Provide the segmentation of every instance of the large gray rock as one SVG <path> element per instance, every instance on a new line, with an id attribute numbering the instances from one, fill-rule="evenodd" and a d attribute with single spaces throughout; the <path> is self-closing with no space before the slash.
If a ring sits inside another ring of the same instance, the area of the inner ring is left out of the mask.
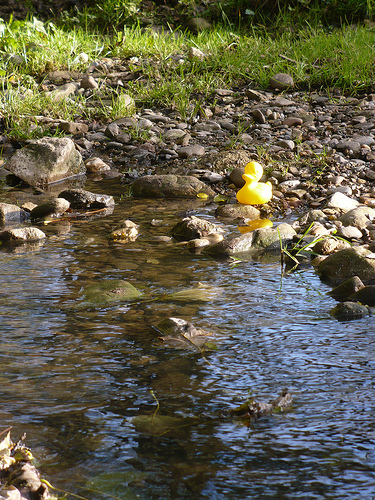
<path id="1" fill-rule="evenodd" d="M 0 232 L 0 241 L 4 243 L 23 243 L 29 241 L 34 241 L 42 239 L 46 237 L 45 233 L 39 229 L 35 227 L 26 227 L 22 228 L 16 228 L 5 230 Z"/>
<path id="2" fill-rule="evenodd" d="M 45 138 L 34 141 L 16 152 L 5 166 L 5 168 L 30 185 L 37 187 L 44 187 L 51 183 L 63 180 L 67 178 L 79 175 L 83 175 L 86 171 L 80 154 L 76 149 L 73 141 L 69 138 Z"/>
<path id="3" fill-rule="evenodd" d="M 363 282 L 365 282 L 375 278 L 375 258 L 371 258 L 375 255 L 363 247 L 354 247 L 339 251 L 331 255 L 322 261 L 318 268 L 318 273 L 323 280 L 326 280 L 339 283 L 344 281 L 354 276 L 358 276 Z"/>
<path id="4" fill-rule="evenodd" d="M 153 198 L 195 198 L 200 193 L 204 193 L 211 197 L 215 196 L 215 192 L 207 185 L 195 177 L 191 176 L 169 175 L 147 175 L 135 180 L 132 185 L 132 193 L 134 197 Z"/>
<path id="5" fill-rule="evenodd" d="M 172 228 L 171 233 L 175 239 L 180 241 L 185 240 L 192 240 L 198 238 L 202 238 L 214 233 L 222 232 L 221 228 L 215 224 L 211 222 L 194 216 L 190 216 L 183 219 L 179 222 Z"/>
<path id="6" fill-rule="evenodd" d="M 231 255 L 251 251 L 269 250 L 268 251 L 280 250 L 280 238 L 283 245 L 284 245 L 291 241 L 293 237 L 297 234 L 293 228 L 288 224 L 284 223 L 275 228 L 261 228 L 241 235 L 226 239 L 208 248 L 207 251 L 215 255 Z"/>
<path id="7" fill-rule="evenodd" d="M 28 216 L 27 212 L 18 206 L 13 204 L 4 203 L 0 203 L 0 226 L 4 226 L 8 223 L 18 223 L 24 221 Z"/>

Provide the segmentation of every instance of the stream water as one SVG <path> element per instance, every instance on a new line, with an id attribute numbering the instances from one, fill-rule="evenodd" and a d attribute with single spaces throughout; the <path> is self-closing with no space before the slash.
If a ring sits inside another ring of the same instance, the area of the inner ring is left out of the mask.
<path id="1" fill-rule="evenodd" d="M 117 196 L 115 209 L 111 215 L 47 226 L 48 239 L 41 245 L 0 252 L 1 296 L 0 431 L 11 425 L 13 440 L 27 432 L 26 442 L 38 460 L 38 469 L 54 486 L 90 499 L 275 499 L 375 499 L 375 422 L 374 415 L 375 317 L 340 324 L 328 315 L 335 302 L 325 294 L 329 289 L 310 268 L 282 276 L 279 260 L 232 262 L 189 253 L 185 247 L 155 242 L 155 236 L 166 235 L 185 211 L 213 220 L 214 206 L 201 201 L 135 201 Z M 182 318 L 212 332 L 217 349 L 204 353 L 166 347 L 153 327 L 169 316 Z M 146 294 L 141 301 L 85 306 L 82 291 L 89 285 L 112 279 L 124 279 Z M 251 397 L 267 402 L 277 397 L 286 386 L 294 396 L 293 406 L 287 411 L 270 414 L 247 425 L 226 413 Z M 138 240 L 124 245 L 108 241 L 108 234 L 120 221 L 129 218 L 141 226 Z M 23 193 L 11 189 L 3 193 L 3 201 L 21 200 Z M 197 288 L 196 298 L 173 297 L 174 292 Z M 107 194 L 120 194 L 121 189 L 114 180 L 107 187 Z M 85 185 L 92 191 L 105 192 L 102 186 Z M 151 226 L 152 219 L 161 221 Z"/>

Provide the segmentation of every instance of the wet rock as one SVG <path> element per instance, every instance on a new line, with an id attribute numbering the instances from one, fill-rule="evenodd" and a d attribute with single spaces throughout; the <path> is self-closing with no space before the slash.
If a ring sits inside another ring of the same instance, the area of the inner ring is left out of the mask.
<path id="1" fill-rule="evenodd" d="M 272 89 L 285 90 L 289 88 L 294 86 L 294 82 L 293 78 L 289 75 L 284 73 L 279 73 L 270 78 L 270 79 L 269 83 Z"/>
<path id="2" fill-rule="evenodd" d="M 70 208 L 70 203 L 66 199 L 58 197 L 47 201 L 43 203 L 38 205 L 30 211 L 30 216 L 32 220 L 42 219 L 50 217 L 57 217 L 61 215 L 65 212 Z"/>
<path id="3" fill-rule="evenodd" d="M 214 233 L 218 233 L 222 232 L 222 228 L 219 226 L 211 222 L 194 216 L 190 216 L 183 219 L 174 226 L 171 231 L 172 236 L 179 241 L 192 240 L 198 238 L 206 237 Z"/>
<path id="4" fill-rule="evenodd" d="M 136 240 L 139 234 L 138 228 L 139 226 L 130 220 L 125 220 L 121 225 L 110 233 L 110 238 L 115 241 L 123 243 L 134 241 Z"/>
<path id="5" fill-rule="evenodd" d="M 215 195 L 214 191 L 204 183 L 195 177 L 191 176 L 170 175 L 150 175 L 141 177 L 133 182 L 132 187 L 132 193 L 134 197 L 153 198 L 196 198 L 199 193 L 204 193 L 211 197 Z"/>
<path id="6" fill-rule="evenodd" d="M 9 223 L 19 223 L 24 221 L 28 217 L 28 213 L 17 205 L 5 203 L 0 203 L 0 226 L 3 226 Z"/>
<path id="7" fill-rule="evenodd" d="M 352 294 L 349 298 L 349 300 L 361 302 L 359 303 L 370 306 L 375 306 L 375 285 L 369 285 L 364 287 L 363 287 L 358 290 Z"/>
<path id="8" fill-rule="evenodd" d="M 5 166 L 5 168 L 30 185 L 36 187 L 44 187 L 49 184 L 54 182 L 61 181 L 70 177 L 82 175 L 86 172 L 81 155 L 76 149 L 73 141 L 69 138 L 44 138 L 34 141 L 16 152 Z"/>
<path id="9" fill-rule="evenodd" d="M 352 320 L 359 319 L 371 314 L 371 309 L 364 305 L 360 304 L 356 302 L 347 301 L 339 304 L 332 309 L 330 313 L 333 317 L 339 321 L 347 321 Z"/>
<path id="10" fill-rule="evenodd" d="M 336 287 L 327 293 L 334 299 L 340 301 L 344 301 L 348 299 L 352 295 L 360 290 L 365 286 L 361 280 L 358 276 L 353 276 Z"/>
<path id="11" fill-rule="evenodd" d="M 323 280 L 339 283 L 357 275 L 364 283 L 369 280 L 375 279 L 375 255 L 370 252 L 363 247 L 354 247 L 339 251 L 331 255 L 321 262 L 318 268 L 318 273 Z"/>
<path id="12" fill-rule="evenodd" d="M 62 191 L 58 196 L 70 202 L 70 206 L 74 209 L 93 208 L 99 209 L 113 206 L 115 202 L 113 197 L 108 195 L 92 193 L 92 192 L 81 189 L 70 189 Z"/>
<path id="13" fill-rule="evenodd" d="M 198 250 L 205 247 L 216 244 L 224 239 L 223 235 L 218 233 L 216 234 L 210 234 L 209 236 L 190 240 L 187 243 L 187 247 L 191 250 Z"/>
<path id="14" fill-rule="evenodd" d="M 22 243 L 24 242 L 40 240 L 46 237 L 45 233 L 39 229 L 35 227 L 25 227 L 23 228 L 16 228 L 5 230 L 0 232 L 0 241 L 4 243 Z"/>
<path id="15" fill-rule="evenodd" d="M 364 228 L 369 225 L 371 221 L 375 219 L 375 209 L 365 206 L 360 206 L 349 211 L 348 211 L 338 218 L 339 221 L 343 223 L 344 226 L 352 226 L 360 230 Z"/>
<path id="16" fill-rule="evenodd" d="M 206 252 L 216 255 L 230 255 L 257 250 L 268 250 L 266 251 L 280 250 L 280 238 L 283 245 L 291 242 L 296 233 L 294 229 L 288 224 L 284 223 L 275 228 L 271 228 L 267 227 L 259 229 L 226 239 L 208 248 Z"/>
<path id="17" fill-rule="evenodd" d="M 260 401 L 256 401 L 252 399 L 242 404 L 238 407 L 230 410 L 230 414 L 231 414 L 244 420 L 256 419 L 265 415 L 272 413 L 272 411 L 279 411 L 288 408 L 292 405 L 293 399 L 292 395 L 289 393 L 288 389 L 283 389 L 281 395 L 274 400 L 269 403 L 264 402 Z"/>
<path id="18" fill-rule="evenodd" d="M 191 323 L 183 319 L 171 317 L 162 321 L 157 325 L 157 329 L 162 335 L 160 338 L 167 346 L 184 349 L 201 350 L 207 343 L 211 339 L 207 337 L 212 336 L 212 333 L 196 327 Z"/>
<path id="19" fill-rule="evenodd" d="M 84 308 L 88 302 L 94 305 L 105 305 L 113 303 L 136 300 L 142 296 L 143 294 L 130 283 L 123 280 L 99 280 L 98 283 L 87 286 L 83 291 L 83 296 L 86 302 L 80 305 Z"/>
<path id="20" fill-rule="evenodd" d="M 231 204 L 227 204 L 218 207 L 215 212 L 216 216 L 218 217 L 235 220 L 240 218 L 244 218 L 252 220 L 260 219 L 260 210 L 259 210 L 253 206 L 249 205 Z"/>
<path id="21" fill-rule="evenodd" d="M 257 249 L 280 250 L 280 238 L 283 245 L 285 245 L 292 240 L 296 233 L 292 226 L 286 223 L 282 223 L 275 228 L 270 227 L 266 227 L 258 229 L 253 232 L 254 236 L 253 247 Z"/>

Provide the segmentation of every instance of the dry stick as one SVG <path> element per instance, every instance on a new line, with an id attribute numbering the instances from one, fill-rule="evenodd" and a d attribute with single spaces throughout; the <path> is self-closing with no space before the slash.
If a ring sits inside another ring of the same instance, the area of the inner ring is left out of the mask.
<path id="1" fill-rule="evenodd" d="M 282 54 L 279 54 L 279 57 L 289 62 L 294 64 L 298 64 L 298 62 L 297 61 L 286 56 Z"/>
<path id="2" fill-rule="evenodd" d="M 0 432 L 0 437 L 1 435 L 6 433 L 12 429 L 12 426 L 11 426 L 6 429 Z"/>

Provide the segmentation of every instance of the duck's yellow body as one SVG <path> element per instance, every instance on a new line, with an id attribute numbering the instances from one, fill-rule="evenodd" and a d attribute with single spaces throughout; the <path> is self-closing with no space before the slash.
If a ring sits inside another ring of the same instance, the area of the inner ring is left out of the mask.
<path id="1" fill-rule="evenodd" d="M 271 200 L 272 196 L 272 186 L 270 182 L 264 183 L 258 182 L 263 174 L 263 167 L 257 162 L 250 162 L 245 167 L 245 173 L 241 176 L 245 181 L 245 185 L 237 192 L 237 199 L 239 203 L 251 205 L 258 204 L 264 204 Z"/>

